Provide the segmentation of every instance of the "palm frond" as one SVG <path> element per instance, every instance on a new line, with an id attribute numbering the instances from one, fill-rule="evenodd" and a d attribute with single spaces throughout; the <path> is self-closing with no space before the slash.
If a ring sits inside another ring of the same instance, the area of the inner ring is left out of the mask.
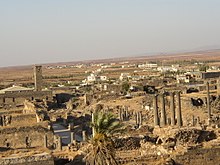
<path id="1" fill-rule="evenodd" d="M 114 143 L 112 139 L 113 135 L 122 131 L 123 129 L 122 124 L 116 119 L 114 115 L 110 113 L 96 112 L 92 115 L 94 115 L 94 120 L 91 124 L 91 126 L 95 129 L 95 133 L 94 137 L 91 138 L 89 142 L 89 151 L 85 157 L 85 159 L 88 165 L 116 165 L 118 164 L 115 158 L 115 152 Z"/>

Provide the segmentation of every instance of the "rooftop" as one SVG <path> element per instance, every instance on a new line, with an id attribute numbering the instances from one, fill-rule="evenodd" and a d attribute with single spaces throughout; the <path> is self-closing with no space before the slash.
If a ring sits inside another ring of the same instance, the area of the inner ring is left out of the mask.
<path id="1" fill-rule="evenodd" d="M 29 88 L 18 86 L 13 85 L 12 87 L 7 88 L 0 90 L 0 94 L 2 94 L 6 92 L 20 91 L 26 91 L 35 90 L 33 88 Z"/>

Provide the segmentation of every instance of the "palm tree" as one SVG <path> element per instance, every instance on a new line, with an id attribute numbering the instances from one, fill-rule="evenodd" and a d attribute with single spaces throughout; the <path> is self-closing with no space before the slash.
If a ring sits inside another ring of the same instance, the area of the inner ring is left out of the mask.
<path id="1" fill-rule="evenodd" d="M 114 143 L 112 139 L 113 135 L 122 131 L 122 126 L 120 122 L 115 118 L 113 114 L 110 113 L 96 112 L 94 114 L 94 119 L 91 125 L 93 127 L 94 131 L 94 136 L 89 140 L 89 144 L 88 149 L 89 151 L 85 157 L 86 163 L 89 165 L 116 165 L 118 164 L 115 158 L 115 152 Z"/>

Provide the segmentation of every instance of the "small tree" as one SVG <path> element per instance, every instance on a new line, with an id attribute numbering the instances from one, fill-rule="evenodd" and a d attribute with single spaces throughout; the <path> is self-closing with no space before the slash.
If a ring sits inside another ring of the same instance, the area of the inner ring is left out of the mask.
<path id="1" fill-rule="evenodd" d="M 207 72 L 205 71 L 210 67 L 204 64 L 199 66 L 199 71 Z"/>
<path id="2" fill-rule="evenodd" d="M 122 86 L 122 91 L 124 92 L 128 92 L 130 87 L 130 85 L 127 81 L 123 83 Z"/>

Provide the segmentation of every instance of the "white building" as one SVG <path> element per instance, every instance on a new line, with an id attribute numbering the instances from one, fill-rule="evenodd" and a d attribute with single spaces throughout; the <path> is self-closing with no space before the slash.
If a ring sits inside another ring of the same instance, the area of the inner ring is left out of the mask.
<path id="1" fill-rule="evenodd" d="M 100 76 L 100 80 L 103 81 L 107 81 L 107 76 Z"/>
<path id="2" fill-rule="evenodd" d="M 147 63 L 145 64 L 141 64 L 137 66 L 140 68 L 157 68 L 159 66 L 157 64 Z"/>
<path id="3" fill-rule="evenodd" d="M 91 73 L 88 77 L 87 75 L 87 82 L 92 82 L 103 81 L 107 81 L 107 76 L 99 76 L 95 74 Z"/>
<path id="4" fill-rule="evenodd" d="M 189 83 L 191 78 L 190 75 L 184 75 L 186 74 L 182 75 L 177 75 L 176 77 L 177 83 L 181 83 L 181 82 L 185 83 Z"/>
<path id="5" fill-rule="evenodd" d="M 88 83 L 89 82 L 93 82 L 96 81 L 96 77 L 95 74 L 91 73 L 93 74 L 90 74 L 87 78 Z"/>
<path id="6" fill-rule="evenodd" d="M 120 78 L 119 76 L 119 80 L 124 81 L 122 80 L 126 80 L 132 77 L 130 75 L 129 73 L 121 73 Z"/>
<path id="7" fill-rule="evenodd" d="M 161 66 L 163 67 L 158 67 L 157 70 L 161 72 L 167 72 L 168 71 L 172 72 L 176 72 L 179 70 L 174 66 Z"/>

